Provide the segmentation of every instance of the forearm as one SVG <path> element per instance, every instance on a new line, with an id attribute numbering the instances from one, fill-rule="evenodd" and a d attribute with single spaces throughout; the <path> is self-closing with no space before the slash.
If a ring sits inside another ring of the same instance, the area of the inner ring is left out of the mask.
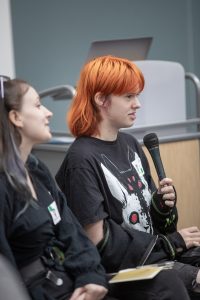
<path id="1" fill-rule="evenodd" d="M 88 284 L 92 283 L 94 284 L 106 286 L 106 279 L 105 272 L 100 262 L 100 257 L 96 248 L 88 238 L 84 230 L 79 223 L 73 214 L 67 206 L 65 199 L 62 203 L 61 221 L 58 225 L 56 235 L 60 242 L 58 247 L 62 246 L 65 253 L 65 259 L 63 264 L 66 270 L 71 273 L 74 278 L 76 278 L 75 282 L 75 286 L 78 287 Z M 77 256 L 79 258 L 77 261 Z"/>
<path id="2" fill-rule="evenodd" d="M 101 256 L 101 261 L 104 267 L 108 273 L 115 272 L 122 268 L 135 267 L 139 265 L 145 254 L 146 250 L 149 246 L 154 238 L 152 235 L 142 232 L 135 230 L 128 230 L 124 228 L 111 219 L 104 219 L 104 236 L 103 240 L 98 243 L 97 247 Z"/>
<path id="3" fill-rule="evenodd" d="M 104 238 L 104 222 L 105 221 L 101 220 L 97 222 L 92 224 L 89 224 L 85 226 L 84 227 L 85 230 L 87 235 L 92 242 L 96 245 Z"/>

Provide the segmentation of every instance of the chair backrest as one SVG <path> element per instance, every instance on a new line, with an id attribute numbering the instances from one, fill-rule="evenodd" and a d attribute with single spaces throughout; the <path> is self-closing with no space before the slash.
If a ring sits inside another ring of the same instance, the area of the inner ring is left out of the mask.
<path id="1" fill-rule="evenodd" d="M 142 125 L 146 125 L 163 124 L 177 122 L 186 120 L 186 103 L 185 80 L 185 73 L 184 69 L 181 64 L 176 62 L 164 61 L 157 61 L 148 60 L 144 61 L 135 61 L 135 63 L 142 71 L 144 75 L 145 79 L 145 86 L 144 90 L 139 97 L 141 104 L 141 108 L 138 112 L 137 120 L 135 124 L 139 126 Z"/>

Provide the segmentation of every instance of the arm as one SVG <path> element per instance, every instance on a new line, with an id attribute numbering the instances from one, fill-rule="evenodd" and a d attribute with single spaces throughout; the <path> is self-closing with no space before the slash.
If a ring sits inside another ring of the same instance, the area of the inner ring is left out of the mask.
<path id="1" fill-rule="evenodd" d="M 7 187 L 7 181 L 3 179 L 0 178 L 0 200 L 1 198 L 0 205 L 0 253 L 4 255 L 11 263 L 15 268 L 17 268 L 14 256 L 11 248 L 9 242 L 9 230 L 11 230 L 12 226 L 13 207 L 12 198 L 12 190 L 9 185 L 9 187 Z"/>
<path id="2" fill-rule="evenodd" d="M 194 226 L 192 227 L 182 229 L 177 232 L 177 228 L 178 214 L 176 206 L 177 197 L 175 188 L 174 188 L 172 180 L 169 178 L 165 178 L 159 182 L 158 189 L 156 189 L 155 185 L 151 176 L 149 165 L 146 157 L 139 145 L 138 146 L 138 150 L 141 156 L 145 171 L 145 176 L 147 180 L 150 187 L 151 191 L 153 191 L 152 197 L 151 208 L 151 214 L 154 224 L 156 232 L 159 233 L 164 234 L 176 253 L 178 254 L 191 247 L 195 246 L 199 246 L 200 240 L 200 232 L 198 228 Z"/>
<path id="3" fill-rule="evenodd" d="M 100 263 L 100 258 L 96 249 L 89 239 L 87 237 L 84 231 L 68 207 L 67 202 L 63 194 L 57 186 L 48 169 L 40 161 L 39 169 L 36 173 L 51 193 L 57 204 L 59 211 L 61 219 L 59 223 L 55 227 L 56 239 L 53 240 L 49 246 L 56 246 L 64 252 L 64 260 L 63 265 L 68 273 L 69 272 L 75 281 L 75 288 L 82 288 L 88 285 L 87 290 L 93 290 L 95 286 L 99 292 L 99 299 L 101 299 L 105 294 L 107 290 L 106 288 L 107 284 L 105 273 L 103 268 Z"/>
<path id="4" fill-rule="evenodd" d="M 100 263 L 100 258 L 98 252 L 92 243 L 87 237 L 83 229 L 67 205 L 66 199 L 63 193 L 59 189 L 56 184 L 54 180 L 48 171 L 43 164 L 43 168 L 46 174 L 49 181 L 47 185 L 48 189 L 52 192 L 53 197 L 57 202 L 61 218 L 61 220 L 56 226 L 56 233 L 57 241 L 54 241 L 55 245 L 57 243 L 65 253 L 64 267 L 70 272 L 75 279 L 75 287 L 82 287 L 88 284 L 92 284 L 100 286 L 104 292 L 107 285 L 105 273 L 103 268 Z M 77 256 L 79 258 L 77 261 Z"/>
<path id="5" fill-rule="evenodd" d="M 85 225 L 85 227 L 84 228 L 87 234 L 87 235 L 92 242 L 96 245 L 104 238 L 104 222 L 105 221 L 101 220 L 97 222 L 92 224 Z"/>
<path id="6" fill-rule="evenodd" d="M 191 227 L 182 229 L 178 231 L 180 235 L 181 235 L 185 242 L 186 246 L 187 250 L 188 249 L 195 246 L 200 246 L 200 231 L 198 227 L 194 226 Z"/>
<path id="7" fill-rule="evenodd" d="M 145 177 L 152 193 L 152 198 L 150 210 L 153 222 L 155 233 L 160 233 L 165 234 L 170 233 L 176 231 L 176 228 L 178 220 L 178 214 L 176 206 L 176 192 L 173 186 L 173 182 L 170 178 L 166 178 L 160 181 L 157 188 L 152 178 L 148 161 L 140 145 L 138 143 L 138 152 L 142 162 L 143 167 L 145 171 Z"/>
<path id="8" fill-rule="evenodd" d="M 198 227 L 194 226 L 191 227 L 182 229 L 181 229 L 176 232 L 172 233 L 167 235 L 167 238 L 173 243 L 175 247 L 177 252 L 180 254 L 186 250 L 191 248 L 193 247 L 200 246 L 200 231 Z"/>
<path id="9" fill-rule="evenodd" d="M 104 191 L 98 176 L 90 170 L 83 168 L 74 168 L 61 174 L 59 183 L 60 183 L 67 197 L 68 203 L 82 225 L 87 231 L 90 237 L 97 246 L 101 256 L 101 261 L 107 272 L 114 272 L 119 270 L 120 268 L 125 267 L 137 266 L 141 260 L 144 253 L 149 244 L 154 238 L 152 235 L 134 230 L 126 230 L 121 225 L 116 223 L 109 214 L 109 199 L 106 199 L 107 195 L 104 195 Z M 109 231 L 109 234 L 104 244 L 104 239 L 99 241 L 102 235 L 102 229 L 104 233 L 105 238 Z M 94 232 L 98 229 L 98 238 L 94 237 Z"/>
<path id="10" fill-rule="evenodd" d="M 64 199 L 62 204 L 61 211 L 61 221 L 58 226 L 57 231 L 58 240 L 62 242 L 65 248 L 65 257 L 64 266 L 69 273 L 74 277 L 75 281 L 75 290 L 72 296 L 72 300 L 79 299 L 79 295 L 81 297 L 84 292 L 89 299 L 102 299 L 105 295 L 107 291 L 107 282 L 104 270 L 100 263 L 100 258 L 97 250 L 87 237 L 84 231 L 79 224 L 69 209 L 66 204 L 66 200 Z"/>

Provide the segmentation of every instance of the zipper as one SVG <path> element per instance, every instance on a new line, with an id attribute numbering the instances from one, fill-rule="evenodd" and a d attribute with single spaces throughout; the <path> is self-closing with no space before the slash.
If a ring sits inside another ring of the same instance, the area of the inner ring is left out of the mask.
<path id="1" fill-rule="evenodd" d="M 156 235 L 155 239 L 151 242 L 144 254 L 139 264 L 141 266 L 143 266 L 147 260 L 153 249 L 158 239 L 158 235 Z"/>

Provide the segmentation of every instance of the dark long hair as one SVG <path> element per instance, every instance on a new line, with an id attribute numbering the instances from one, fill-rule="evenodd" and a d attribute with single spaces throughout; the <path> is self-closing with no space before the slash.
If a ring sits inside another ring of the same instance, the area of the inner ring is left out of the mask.
<path id="1" fill-rule="evenodd" d="M 30 202 L 31 196 L 30 188 L 27 183 L 27 175 L 25 165 L 20 156 L 19 147 L 21 142 L 21 138 L 20 134 L 15 125 L 10 122 L 9 117 L 9 112 L 14 109 L 14 110 L 19 111 L 21 108 L 23 98 L 30 86 L 27 82 L 19 79 L 15 79 L 11 80 L 3 81 L 3 92 L 0 93 L 0 171 L 4 172 L 8 180 L 17 193 L 20 193 L 25 201 Z"/>

